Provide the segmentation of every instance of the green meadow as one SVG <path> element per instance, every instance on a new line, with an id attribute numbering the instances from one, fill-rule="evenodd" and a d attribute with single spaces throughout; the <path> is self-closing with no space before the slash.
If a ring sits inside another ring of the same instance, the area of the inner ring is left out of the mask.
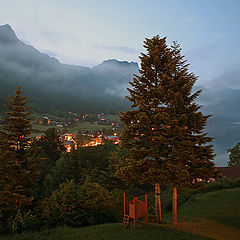
<path id="1" fill-rule="evenodd" d="M 137 240 L 155 240 L 159 239 L 170 240 L 191 240 L 209 239 L 228 240 L 240 240 L 240 188 L 234 188 L 215 191 L 195 196 L 178 208 L 179 223 L 176 227 L 171 224 L 171 213 L 165 214 L 163 217 L 164 223 L 162 224 L 150 223 L 140 228 L 134 229 L 130 227 L 127 229 L 121 229 L 121 223 L 106 224 L 80 228 L 75 228 L 65 227 L 48 230 L 44 230 L 40 232 L 16 234 L 16 235 L 2 237 L 1 240 L 28 240 L 32 239 L 47 240 L 51 240 L 55 239 L 62 240 L 74 240 L 78 239 L 85 240 Z"/>

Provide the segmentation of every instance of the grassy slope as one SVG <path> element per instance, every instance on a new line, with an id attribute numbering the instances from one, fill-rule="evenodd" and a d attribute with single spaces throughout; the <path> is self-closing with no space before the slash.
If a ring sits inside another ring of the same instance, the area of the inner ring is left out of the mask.
<path id="1" fill-rule="evenodd" d="M 120 222 L 115 224 L 110 224 L 100 225 L 82 228 L 68 228 L 70 227 L 59 228 L 49 231 L 44 231 L 40 233 L 32 233 L 26 234 L 16 235 L 12 237 L 3 237 L 2 240 L 31 240 L 29 239 L 50 240 L 56 239 L 61 240 L 74 240 L 78 239 L 85 240 L 155 240 L 160 239 L 169 240 L 167 239 L 175 240 L 206 240 L 212 238 L 208 238 L 182 232 L 174 229 L 170 229 L 157 226 L 145 226 L 144 228 L 134 229 L 121 229 Z"/>
<path id="2" fill-rule="evenodd" d="M 227 225 L 236 227 L 240 229 L 240 188 L 232 188 L 234 189 L 229 189 L 212 192 L 196 198 L 189 204 L 187 203 L 182 206 L 180 213 L 180 218 L 188 217 L 203 218 Z"/>
<path id="3" fill-rule="evenodd" d="M 105 128 L 106 129 L 112 129 L 112 126 L 110 125 L 96 125 L 89 122 L 83 122 L 85 123 L 80 123 L 75 125 L 74 127 L 68 128 L 67 127 L 67 132 L 70 133 L 78 133 L 79 129 L 84 130 L 91 130 L 89 131 L 99 130 L 99 129 L 101 130 Z M 42 136 L 44 132 L 45 131 L 50 128 L 52 127 L 59 128 L 61 132 L 61 130 L 64 128 L 53 126 L 45 126 L 37 124 L 33 124 L 33 132 L 31 136 L 32 137 L 38 136 Z"/>
<path id="4" fill-rule="evenodd" d="M 73 133 L 73 132 L 77 133 L 79 129 L 84 130 L 90 130 L 92 131 L 101 129 L 99 130 L 106 129 L 112 129 L 112 125 L 96 125 L 92 123 L 88 122 L 84 122 L 82 123 L 75 123 L 77 124 L 73 127 L 67 129 L 68 134 L 69 133 Z M 33 137 L 37 136 L 41 136 L 47 129 L 53 127 L 61 129 L 59 130 L 63 129 L 61 127 L 51 126 L 45 126 L 37 124 L 33 124 L 33 132 L 31 136 Z M 118 115 L 106 115 L 106 118 L 112 120 L 118 120 Z M 35 113 L 34 118 L 42 117 L 42 116 L 36 114 Z M 66 119 L 52 116 L 55 118 L 62 120 L 66 120 Z M 51 116 L 50 117 L 51 119 Z"/>
<path id="5" fill-rule="evenodd" d="M 10 237 L 3 237 L 2 240 L 33 239 L 48 240 L 57 239 L 61 240 L 65 239 L 74 240 L 72 239 L 91 240 L 108 240 L 112 239 L 117 240 L 125 239 L 132 240 L 136 239 L 141 240 L 149 240 L 162 239 L 166 240 L 170 239 L 185 240 L 189 239 L 193 240 L 197 239 L 240 240 L 240 188 L 235 188 L 233 189 L 221 190 L 204 194 L 195 198 L 190 201 L 186 202 L 183 206 L 179 208 L 179 223 L 177 228 L 170 224 L 154 225 L 149 225 L 139 229 L 132 229 L 122 230 L 119 223 L 94 226 L 82 228 L 59 228 L 51 230 L 47 230 L 40 233 L 33 233 L 17 235 Z M 170 214 L 164 216 L 164 219 L 170 219 Z"/>
<path id="6" fill-rule="evenodd" d="M 239 240 L 240 238 L 240 188 L 234 188 L 232 189 L 226 189 L 208 193 L 197 197 L 187 202 L 180 208 L 178 213 L 180 222 L 180 224 L 175 228 L 179 230 L 210 237 L 214 239 L 219 239 L 226 240 L 224 239 Z M 166 218 L 169 219 L 171 215 L 167 214 Z"/>

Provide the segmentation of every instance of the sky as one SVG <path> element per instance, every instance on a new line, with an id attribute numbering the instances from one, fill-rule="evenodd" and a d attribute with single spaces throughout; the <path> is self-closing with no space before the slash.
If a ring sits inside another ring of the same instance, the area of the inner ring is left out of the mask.
<path id="1" fill-rule="evenodd" d="M 238 54 L 236 50 L 240 39 L 240 34 L 238 30 L 240 21 L 239 16 L 240 0 L 169 0 L 123 0 L 119 1 L 113 0 L 10 0 L 0 0 L 0 24 L 10 24 L 20 39 L 34 46 L 39 50 L 57 58 L 64 63 L 88 66 L 94 66 L 109 58 L 115 58 L 119 60 L 138 61 L 138 57 L 144 50 L 142 46 L 145 38 L 150 38 L 156 35 L 167 36 L 169 44 L 174 40 L 178 41 L 183 49 L 184 53 L 194 69 L 203 77 L 212 77 L 222 68 L 233 68 L 237 66 Z M 215 68 L 210 73 L 208 68 Z"/>
<path id="2" fill-rule="evenodd" d="M 55 57 L 63 63 L 92 67 L 108 59 L 115 59 L 123 61 L 135 61 L 139 63 L 139 54 L 144 51 L 143 44 L 144 39 L 159 35 L 163 37 L 167 36 L 168 42 L 177 41 L 183 49 L 183 53 L 190 64 L 190 68 L 199 78 L 197 84 L 205 91 L 199 101 L 204 104 L 206 113 L 213 114 L 218 121 L 217 128 L 211 130 L 215 135 L 219 134 L 219 129 L 231 125 L 231 135 L 238 128 L 240 132 L 240 113 L 233 114 L 237 110 L 236 101 L 240 101 L 240 91 L 240 78 L 239 44 L 240 40 L 240 0 L 234 0 L 141 0 L 22 0 L 0 0 L 0 25 L 7 24 L 11 26 L 20 40 L 51 56 Z M 230 144 L 218 145 L 219 149 L 223 147 L 222 154 L 226 156 L 226 148 L 232 146 L 237 139 L 236 135 Z M 227 139 L 228 131 L 221 137 Z M 223 160 L 219 159 L 219 163 L 223 165 Z"/>

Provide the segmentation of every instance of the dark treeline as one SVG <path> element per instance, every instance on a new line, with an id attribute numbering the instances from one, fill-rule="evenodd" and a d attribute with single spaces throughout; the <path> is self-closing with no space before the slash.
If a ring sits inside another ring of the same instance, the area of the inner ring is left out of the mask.
<path id="1" fill-rule="evenodd" d="M 16 95 L 8 99 L 7 111 L 5 115 L 5 123 L 0 133 L 0 233 L 11 233 L 53 227 L 60 225 L 81 226 L 107 222 L 114 222 L 118 220 L 121 215 L 122 204 L 121 203 L 121 192 L 119 189 L 123 184 L 114 175 L 114 173 L 110 166 L 112 153 L 117 150 L 117 146 L 110 142 L 105 142 L 105 145 L 94 147 L 81 147 L 69 153 L 68 154 L 59 138 L 58 131 L 54 128 L 49 128 L 39 140 L 30 140 L 29 136 L 31 132 L 31 123 L 30 119 L 31 109 L 28 105 L 27 97 L 23 96 L 21 88 L 17 88 Z"/>

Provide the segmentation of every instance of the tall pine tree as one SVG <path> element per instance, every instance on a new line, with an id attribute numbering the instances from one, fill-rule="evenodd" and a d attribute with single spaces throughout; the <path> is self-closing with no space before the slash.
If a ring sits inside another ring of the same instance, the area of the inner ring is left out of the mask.
<path id="1" fill-rule="evenodd" d="M 15 211 L 31 205 L 34 198 L 34 194 L 36 185 L 37 177 L 39 173 L 37 169 L 40 159 L 41 158 L 34 158 L 33 155 L 36 150 L 30 147 L 31 142 L 29 136 L 31 133 L 31 121 L 30 116 L 31 112 L 30 109 L 32 108 L 27 106 L 28 102 L 27 97 L 23 96 L 23 92 L 19 86 L 16 91 L 16 95 L 9 98 L 6 106 L 7 110 L 3 129 L 0 135 L 0 170 L 1 173 L 0 178 L 0 205 L 2 212 L 10 212 L 14 213 Z"/>
<path id="2" fill-rule="evenodd" d="M 140 182 L 148 182 L 160 184 L 165 183 L 171 184 L 173 188 L 173 223 L 177 224 L 176 206 L 177 196 L 177 187 L 185 187 L 190 185 L 199 178 L 207 180 L 213 176 L 215 169 L 212 160 L 214 156 L 212 145 L 208 144 L 213 140 L 203 132 L 209 116 L 204 116 L 200 110 L 200 107 L 193 101 L 197 98 L 201 91 L 192 93 L 192 88 L 197 79 L 195 75 L 188 70 L 188 65 L 181 54 L 181 50 L 179 46 L 175 41 L 171 47 L 167 46 L 166 39 L 156 36 L 151 39 L 145 39 L 144 46 L 147 51 L 140 56 L 141 64 L 140 75 L 135 77 L 131 83 L 132 88 L 128 90 L 130 94 L 128 98 L 132 103 L 132 110 L 121 113 L 120 119 L 124 126 L 121 136 L 121 146 L 127 150 L 127 157 L 123 158 L 117 163 L 119 175 L 125 178 Z"/>

